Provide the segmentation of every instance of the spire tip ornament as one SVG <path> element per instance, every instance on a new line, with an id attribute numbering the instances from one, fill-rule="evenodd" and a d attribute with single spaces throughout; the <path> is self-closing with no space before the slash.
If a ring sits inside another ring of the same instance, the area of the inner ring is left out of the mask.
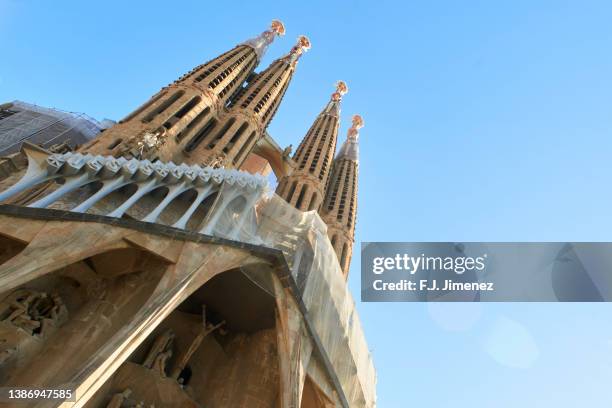
<path id="1" fill-rule="evenodd" d="M 347 135 L 349 140 L 350 139 L 356 140 L 359 134 L 359 129 L 361 129 L 364 125 L 364 121 L 361 115 L 357 114 L 355 114 L 352 118 L 352 125 L 349 129 Z"/>
<path id="2" fill-rule="evenodd" d="M 283 58 L 287 59 L 292 65 L 295 65 L 301 56 L 312 47 L 309 38 L 303 35 L 300 35 L 297 40 L 297 42 L 291 49 L 288 55 Z"/>
<path id="3" fill-rule="evenodd" d="M 258 60 L 261 60 L 268 47 L 274 40 L 276 36 L 283 36 L 285 33 L 285 27 L 283 23 L 279 20 L 271 20 L 270 28 L 265 31 L 258 36 L 243 43 L 245 45 L 252 47 L 255 51 L 257 55 Z"/>
<path id="4" fill-rule="evenodd" d="M 270 27 L 270 31 L 274 33 L 279 36 L 284 36 L 285 34 L 285 27 L 282 21 L 278 20 L 274 19 L 276 20 L 272 20 Z"/>
<path id="5" fill-rule="evenodd" d="M 336 82 L 335 87 L 336 85 L 336 90 L 332 95 L 332 100 L 335 101 L 340 101 L 343 95 L 347 93 L 348 92 L 348 88 L 345 82 L 341 80 L 340 80 Z"/>
<path id="6" fill-rule="evenodd" d="M 347 130 L 347 138 L 341 147 L 338 153 L 337 158 L 350 160 L 358 162 L 359 158 L 359 129 L 363 127 L 364 121 L 361 115 L 355 114 L 352 118 L 352 123 L 351 127 Z"/>
<path id="7" fill-rule="evenodd" d="M 303 52 L 308 51 L 311 47 L 311 43 L 309 39 L 309 38 L 304 35 L 300 35 L 298 38 L 297 46 L 301 47 L 302 51 Z"/>

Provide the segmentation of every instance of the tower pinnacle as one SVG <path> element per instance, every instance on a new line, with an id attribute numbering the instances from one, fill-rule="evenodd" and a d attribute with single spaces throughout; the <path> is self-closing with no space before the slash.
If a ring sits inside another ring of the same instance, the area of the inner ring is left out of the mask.
<path id="1" fill-rule="evenodd" d="M 342 99 L 342 96 L 348 92 L 348 87 L 344 81 L 340 80 L 336 82 L 336 89 L 334 93 L 332 93 L 330 102 L 329 102 L 324 111 L 329 114 L 333 114 L 339 117 L 340 115 L 340 103 Z"/>
<path id="2" fill-rule="evenodd" d="M 186 144 L 185 153 L 189 157 L 185 160 L 191 164 L 209 163 L 212 159 L 214 163 L 221 163 L 225 167 L 240 167 L 263 134 L 278 108 L 296 70 L 296 63 L 299 58 L 310 46 L 310 42 L 305 36 L 301 36 L 288 54 L 272 62 L 269 67 L 255 75 L 253 79 L 233 97 L 228 110 L 224 110 L 222 114 L 211 122 L 197 128 L 194 137 Z"/>
<path id="3" fill-rule="evenodd" d="M 311 48 L 311 43 L 309 39 L 305 35 L 300 35 L 297 40 L 296 44 L 292 47 L 289 53 L 284 57 L 282 59 L 287 61 L 294 67 L 297 62 L 301 56 Z"/>
<path id="4" fill-rule="evenodd" d="M 359 130 L 364 124 L 363 118 L 359 115 L 353 115 L 352 120 L 352 126 L 348 129 L 347 137 L 334 161 L 332 172 L 325 196 L 325 200 L 321 210 L 323 219 L 327 225 L 329 238 L 338 258 L 339 264 L 346 279 L 348 275 L 354 240 L 357 208 L 358 162 L 359 155 L 358 144 Z"/>
<path id="5" fill-rule="evenodd" d="M 359 158 L 359 147 L 358 143 L 359 131 L 364 125 L 363 118 L 357 114 L 352 116 L 352 126 L 348 129 L 347 134 L 347 139 L 341 147 L 336 159 L 337 160 L 344 158 L 350 160 L 357 162 Z"/>
<path id="6" fill-rule="evenodd" d="M 360 115 L 356 114 L 352 116 L 352 125 L 349 129 L 347 133 L 347 137 L 352 140 L 354 139 L 355 141 L 358 139 L 359 133 L 358 131 L 364 126 L 364 122 L 362 117 Z"/>
<path id="7" fill-rule="evenodd" d="M 293 173 L 281 179 L 276 192 L 287 201 L 301 211 L 310 211 L 319 209 L 324 198 L 324 190 L 328 180 L 336 146 L 340 114 L 340 105 L 342 97 L 349 89 L 344 81 L 337 81 L 335 90 L 332 94 L 330 100 L 318 116 L 300 144 L 293 159 L 297 167 Z"/>
<path id="8" fill-rule="evenodd" d="M 342 96 L 348 92 L 348 88 L 345 82 L 341 80 L 338 80 L 336 84 L 336 90 L 332 95 L 332 100 L 337 101 L 341 100 Z"/>
<path id="9" fill-rule="evenodd" d="M 283 36 L 285 33 L 285 28 L 283 23 L 279 20 L 272 20 L 271 24 L 269 29 L 263 32 L 256 37 L 246 41 L 242 44 L 252 47 L 255 51 L 258 61 L 260 61 L 265 53 L 268 47 L 274 40 L 275 36 Z"/>
<path id="10" fill-rule="evenodd" d="M 82 146 L 81 150 L 93 154 L 98 154 L 166 160 L 182 160 L 186 149 L 201 139 L 202 130 L 211 129 L 230 99 L 243 85 L 258 65 L 268 46 L 276 37 L 284 34 L 285 28 L 282 22 L 273 20 L 269 29 L 258 36 L 237 46 L 215 58 L 196 67 L 160 91 L 148 101 L 106 132 L 101 137 Z"/>

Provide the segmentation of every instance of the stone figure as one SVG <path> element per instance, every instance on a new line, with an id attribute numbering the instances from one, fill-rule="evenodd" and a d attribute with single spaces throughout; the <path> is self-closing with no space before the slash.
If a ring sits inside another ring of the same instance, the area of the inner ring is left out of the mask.
<path id="1" fill-rule="evenodd" d="M 291 153 L 292 153 L 293 145 L 291 144 L 285 148 L 282 153 L 282 157 L 285 159 L 287 159 L 289 158 Z"/>
<path id="2" fill-rule="evenodd" d="M 131 394 L 132 393 L 131 389 L 128 388 L 122 392 L 115 394 L 114 394 L 106 408 L 120 408 L 123 406 L 123 402 L 127 400 Z"/>
<path id="3" fill-rule="evenodd" d="M 18 292 L 7 302 L 3 305 L 0 304 L 0 316 L 3 316 L 2 321 L 8 322 L 32 335 L 39 335 L 44 336 L 46 333 L 46 326 L 51 325 L 58 327 L 62 325 L 68 318 L 68 313 L 67 309 L 59 295 L 55 293 L 50 296 L 46 293 L 26 289 Z"/>
<path id="4" fill-rule="evenodd" d="M 226 167 L 226 157 L 222 154 L 221 153 L 216 155 L 209 158 L 202 163 L 205 166 L 216 168 L 222 168 Z"/>
<path id="5" fill-rule="evenodd" d="M 152 369 L 157 372 L 163 377 L 166 377 L 166 370 L 168 362 L 172 355 L 172 350 L 175 334 L 169 329 L 157 337 L 143 364 L 147 368 Z"/>

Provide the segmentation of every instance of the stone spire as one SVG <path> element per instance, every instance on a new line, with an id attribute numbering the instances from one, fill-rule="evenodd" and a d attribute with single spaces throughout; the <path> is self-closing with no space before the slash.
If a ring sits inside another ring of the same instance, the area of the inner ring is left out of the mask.
<path id="1" fill-rule="evenodd" d="M 291 64 L 294 69 L 295 66 L 302 55 L 311 48 L 311 44 L 309 39 L 305 35 L 300 35 L 297 40 L 296 44 L 292 48 L 289 53 L 280 59 L 287 62 Z"/>
<path id="2" fill-rule="evenodd" d="M 333 114 L 339 117 L 340 113 L 340 103 L 342 99 L 342 96 L 348 92 L 348 87 L 344 81 L 338 81 L 336 84 L 336 92 L 332 93 L 331 98 L 328 104 L 324 110 L 329 114 Z"/>
<path id="3" fill-rule="evenodd" d="M 82 150 L 90 153 L 164 160 L 181 160 L 183 156 L 182 151 L 203 126 L 208 126 L 221 112 L 230 99 L 254 71 L 270 43 L 277 37 L 285 33 L 285 26 L 279 20 L 273 20 L 270 28 L 258 36 L 237 46 L 221 55 L 196 67 L 173 83 L 165 87 L 148 101 L 113 127 L 107 130 L 95 140 L 83 146 Z"/>
<path id="4" fill-rule="evenodd" d="M 352 124 L 347 133 L 347 138 L 334 161 L 332 173 L 326 190 L 325 199 L 321 210 L 322 216 L 328 227 L 328 235 L 336 253 L 345 278 L 348 277 L 349 267 L 353 248 L 357 209 L 358 169 L 358 145 L 359 129 L 363 127 L 364 121 L 360 115 L 353 115 Z"/>
<path id="5" fill-rule="evenodd" d="M 363 127 L 364 123 L 362 117 L 359 115 L 354 115 L 352 119 L 352 125 L 349 129 L 347 133 L 347 140 L 343 144 L 340 149 L 336 158 L 336 160 L 341 159 L 345 159 L 352 160 L 358 163 L 359 153 L 359 147 L 358 143 L 359 133 L 359 129 Z"/>
<path id="6" fill-rule="evenodd" d="M 268 48 L 268 47 L 273 41 L 276 36 L 283 36 L 285 33 L 285 28 L 282 22 L 278 20 L 273 20 L 269 29 L 263 32 L 258 36 L 248 40 L 242 44 L 252 47 L 255 51 L 258 59 L 260 62 Z"/>
<path id="7" fill-rule="evenodd" d="M 340 105 L 343 95 L 349 91 L 345 82 L 339 80 L 336 84 L 336 90 L 332 94 L 329 102 L 317 117 L 299 146 L 293 158 L 297 167 L 293 173 L 281 179 L 276 192 L 288 202 L 300 210 L 305 211 L 318 210 L 323 200 L 324 190 L 327 183 L 336 146 L 340 115 Z"/>
<path id="8" fill-rule="evenodd" d="M 229 111 L 223 115 L 211 126 L 199 128 L 201 129 L 186 147 L 187 161 L 193 164 L 206 163 L 212 161 L 224 167 L 239 167 L 253 148 L 255 144 L 263 135 L 265 130 L 276 112 L 291 81 L 299 59 L 310 47 L 310 42 L 306 36 L 300 36 L 296 44 L 288 54 L 272 62 L 269 67 L 257 74 L 232 102 Z"/>

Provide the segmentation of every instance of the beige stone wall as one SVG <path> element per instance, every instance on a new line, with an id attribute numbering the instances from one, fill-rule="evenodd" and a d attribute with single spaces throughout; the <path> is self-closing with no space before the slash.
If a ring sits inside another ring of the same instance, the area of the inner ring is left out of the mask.
<path id="1" fill-rule="evenodd" d="M 314 357 L 311 353 L 313 346 L 305 330 L 303 318 L 288 288 L 284 287 L 268 260 L 241 249 L 217 244 L 191 242 L 113 226 L 88 222 L 48 221 L 0 216 L 0 234 L 6 242 L 0 251 L 0 280 L 3 290 L 0 294 L 0 337 L 3 341 L 0 353 L 0 384 L 50 386 L 68 382 L 76 384 L 79 404 L 89 407 L 128 407 L 141 403 L 154 406 L 217 407 L 297 407 L 307 400 L 307 407 L 328 405 L 312 405 L 312 386 L 306 387 L 307 397 L 303 397 L 307 368 Z M 265 292 L 240 271 L 240 266 L 260 264 L 269 271 L 272 286 Z M 196 310 L 203 302 L 211 306 L 202 314 Z M 257 308 L 256 321 L 248 314 Z M 324 396 L 319 401 L 329 401 L 334 395 Z M 327 383 L 320 389 L 331 389 Z"/>

